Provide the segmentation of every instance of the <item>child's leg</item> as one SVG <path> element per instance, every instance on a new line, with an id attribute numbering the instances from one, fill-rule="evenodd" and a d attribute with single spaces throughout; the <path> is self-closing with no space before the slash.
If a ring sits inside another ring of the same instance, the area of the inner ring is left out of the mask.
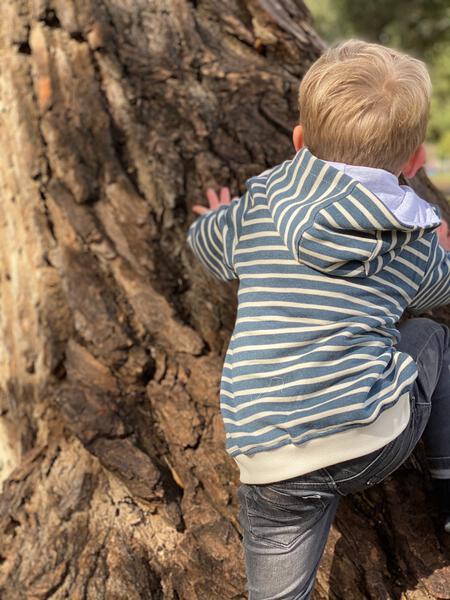
<path id="1" fill-rule="evenodd" d="M 330 466 L 325 469 L 336 484 L 336 491 L 343 495 L 360 491 L 371 485 L 378 483 L 394 472 L 409 456 L 420 439 L 424 437 L 426 453 L 438 498 L 444 523 L 448 518 L 450 523 L 450 419 L 450 332 L 448 327 L 426 318 L 415 318 L 402 323 L 399 327 L 401 338 L 398 349 L 412 356 L 417 365 L 418 375 L 412 388 L 411 401 L 411 418 L 405 430 L 396 438 L 380 449 L 367 455 Z"/>
<path id="2" fill-rule="evenodd" d="M 419 374 L 418 396 L 416 403 L 431 404 L 431 413 L 423 435 L 431 476 L 438 478 L 450 478 L 450 334 L 447 327 L 429 319 L 423 318 L 416 318 L 405 322 L 399 327 L 402 337 L 398 349 L 411 355 L 414 359 L 418 366 Z"/>
<path id="3" fill-rule="evenodd" d="M 318 567 L 338 503 L 338 496 L 334 494 L 328 476 L 320 470 L 305 476 L 269 484 L 254 485 L 241 483 L 238 489 L 238 497 L 240 505 L 239 518 L 243 531 L 243 542 L 246 564 L 249 600 L 308 600 L 311 595 Z"/>
<path id="4" fill-rule="evenodd" d="M 444 525 L 450 532 L 450 333 L 447 327 L 429 319 L 417 318 L 405 322 L 399 328 L 403 336 L 397 348 L 412 356 L 418 365 L 418 369 L 421 376 L 416 387 L 418 392 L 417 404 L 431 402 L 431 413 L 423 435 L 426 454 L 434 489 L 444 521 Z"/>

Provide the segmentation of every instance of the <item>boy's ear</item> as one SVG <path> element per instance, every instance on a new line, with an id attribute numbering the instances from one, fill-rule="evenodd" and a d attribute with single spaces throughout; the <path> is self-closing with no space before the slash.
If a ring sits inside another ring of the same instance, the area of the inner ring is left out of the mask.
<path id="1" fill-rule="evenodd" d="M 426 151 L 422 143 L 404 166 L 403 165 L 402 172 L 406 178 L 410 178 L 414 177 L 419 169 L 425 164 L 426 160 Z"/>
<path id="2" fill-rule="evenodd" d="M 293 142 L 296 152 L 302 148 L 304 144 L 303 137 L 303 129 L 302 125 L 298 124 L 300 125 L 295 126 L 293 130 L 293 134 L 292 136 Z"/>

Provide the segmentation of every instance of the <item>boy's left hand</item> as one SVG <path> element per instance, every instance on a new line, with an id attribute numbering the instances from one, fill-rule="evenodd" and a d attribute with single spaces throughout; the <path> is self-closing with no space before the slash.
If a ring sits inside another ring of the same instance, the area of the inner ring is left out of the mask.
<path id="1" fill-rule="evenodd" d="M 219 206 L 225 204 L 231 204 L 231 198 L 230 189 L 227 187 L 222 187 L 220 190 L 220 198 L 217 194 L 212 188 L 207 188 L 206 195 L 209 202 L 210 208 L 208 208 L 202 205 L 196 204 L 192 206 L 192 210 L 198 214 L 202 214 L 210 210 L 214 210 Z"/>

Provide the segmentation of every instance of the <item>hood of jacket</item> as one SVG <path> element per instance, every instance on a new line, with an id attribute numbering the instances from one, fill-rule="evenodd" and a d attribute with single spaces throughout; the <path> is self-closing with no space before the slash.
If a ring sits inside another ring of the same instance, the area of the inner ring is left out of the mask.
<path id="1" fill-rule="evenodd" d="M 406 186 L 399 186 L 399 210 L 392 212 L 381 199 L 366 187 L 362 181 L 314 156 L 306 147 L 297 152 L 293 158 L 246 181 L 246 185 L 251 194 L 260 194 L 264 186 L 268 207 L 277 230 L 292 255 L 300 262 L 322 272 L 345 277 L 364 277 L 378 272 L 396 257 L 406 244 L 423 236 L 440 225 L 441 210 L 417 196 L 413 190 Z M 410 218 L 416 211 L 417 218 Z"/>

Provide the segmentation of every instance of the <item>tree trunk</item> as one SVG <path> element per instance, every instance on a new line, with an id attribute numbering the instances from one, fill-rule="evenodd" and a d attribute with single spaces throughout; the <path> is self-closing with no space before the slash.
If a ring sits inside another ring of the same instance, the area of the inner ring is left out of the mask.
<path id="1" fill-rule="evenodd" d="M 245 179 L 292 156 L 290 132 L 297 119 L 297 93 L 300 77 L 325 46 L 312 29 L 304 4 L 298 0 L 12 0 L 2 6 L 0 97 L 1 104 L 0 307 L 0 465 L 5 485 L 0 500 L 0 596 L 2 600 L 245 599 L 245 568 L 236 500 L 238 470 L 226 451 L 218 394 L 223 359 L 235 317 L 235 283 L 222 283 L 207 275 L 186 244 L 187 226 L 197 217 L 190 208 L 201 201 L 206 186 L 230 185 L 234 194 L 242 192 Z M 420 452 L 383 484 L 342 502 L 319 572 L 314 599 L 450 598 L 449 543 L 437 536 L 429 507 L 428 486 Z"/>

